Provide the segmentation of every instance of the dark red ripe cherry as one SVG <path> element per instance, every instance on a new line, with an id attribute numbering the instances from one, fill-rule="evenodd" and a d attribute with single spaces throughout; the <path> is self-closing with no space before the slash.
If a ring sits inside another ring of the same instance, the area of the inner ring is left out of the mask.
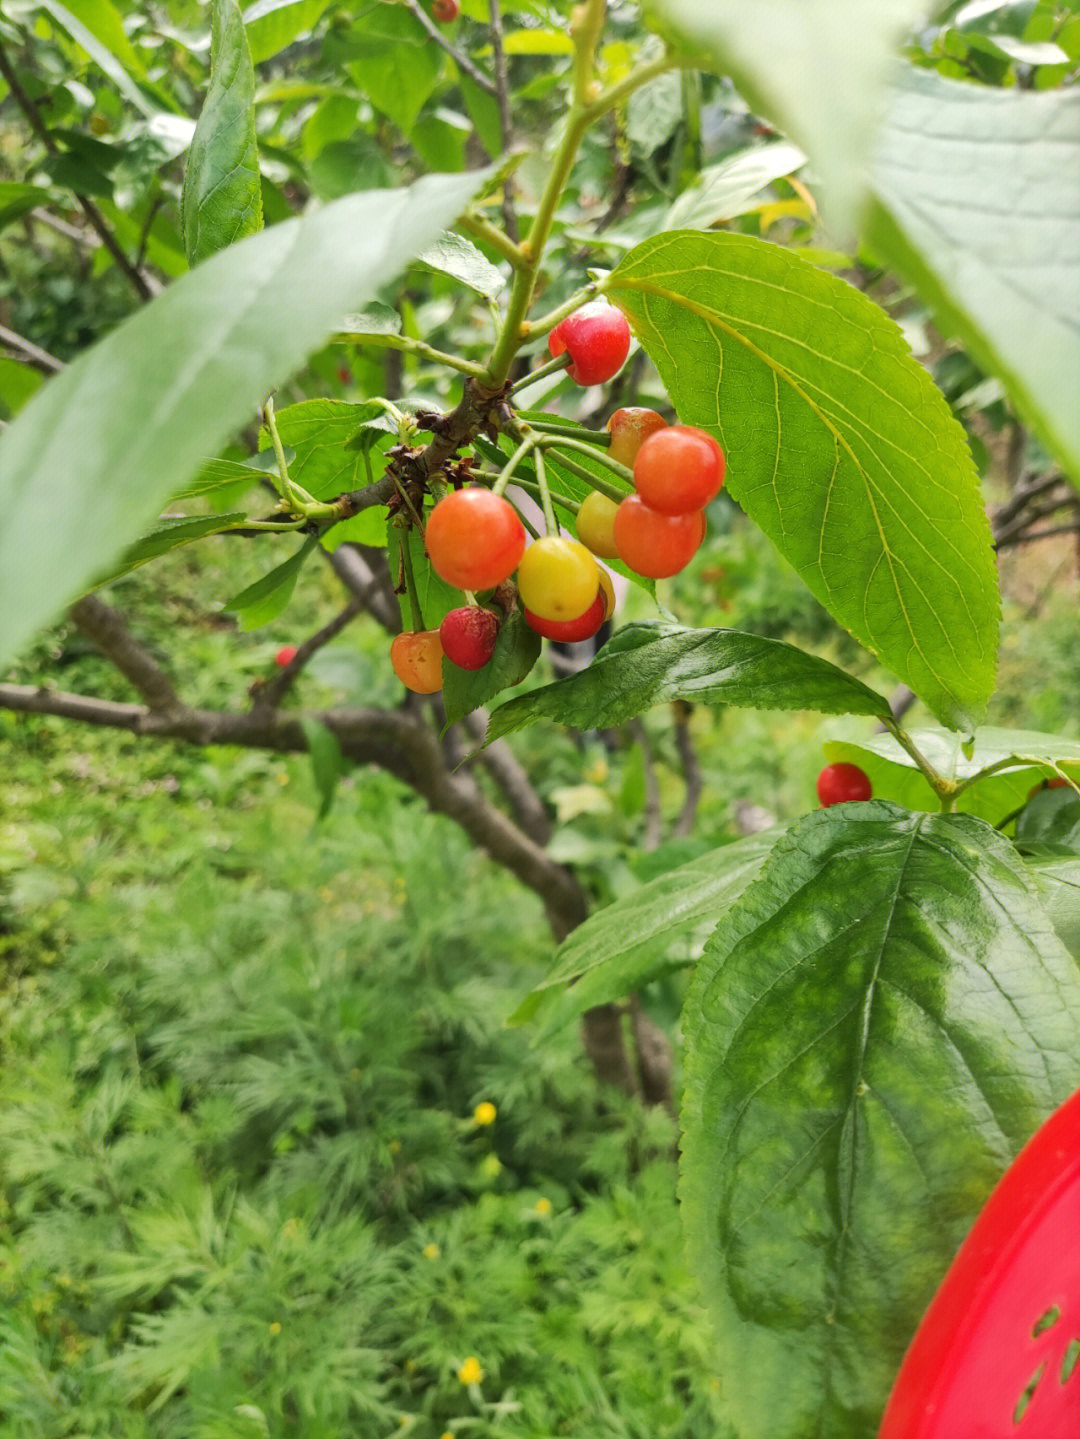
<path id="1" fill-rule="evenodd" d="M 287 645 L 280 648 L 275 655 L 275 664 L 283 668 L 289 665 L 297 655 L 298 651 L 297 646 Z"/>
<path id="2" fill-rule="evenodd" d="M 470 671 L 480 670 L 491 659 L 496 644 L 499 628 L 498 620 L 493 613 L 476 605 L 469 605 L 450 611 L 443 620 L 439 631 L 440 639 L 445 656 L 458 667 Z"/>
<path id="3" fill-rule="evenodd" d="M 537 633 L 547 638 L 565 643 L 579 642 L 596 634 L 604 622 L 607 611 L 607 598 L 602 587 L 590 608 L 577 618 L 563 621 L 543 619 L 525 607 L 524 613 L 527 624 Z"/>
<path id="4" fill-rule="evenodd" d="M 449 23 L 458 18 L 460 11 L 459 0 L 433 0 L 432 7 L 433 18 L 440 23 Z"/>
<path id="5" fill-rule="evenodd" d="M 633 468 L 635 488 L 646 505 L 663 514 L 682 514 L 703 509 L 721 488 L 725 473 L 725 456 L 719 444 L 704 431 L 689 426 L 670 426 L 656 431 L 645 439 L 636 457 Z"/>
<path id="6" fill-rule="evenodd" d="M 869 778 L 861 768 L 851 763 L 837 763 L 824 767 L 817 778 L 817 795 L 823 807 L 829 807 L 838 803 L 869 800 L 872 796 L 872 786 Z"/>
<path id="7" fill-rule="evenodd" d="M 593 301 L 570 315 L 553 329 L 549 337 L 549 349 L 552 356 L 557 357 L 568 351 L 571 358 L 568 374 L 579 384 L 585 386 L 601 384 L 612 378 L 624 364 L 629 350 L 631 337 L 628 322 L 620 310 L 604 301 Z"/>

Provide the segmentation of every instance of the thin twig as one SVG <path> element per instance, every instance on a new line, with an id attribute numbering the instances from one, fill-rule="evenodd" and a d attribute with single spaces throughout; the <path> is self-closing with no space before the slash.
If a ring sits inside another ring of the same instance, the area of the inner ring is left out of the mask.
<path id="1" fill-rule="evenodd" d="M 64 363 L 49 353 L 5 326 L 0 325 L 0 340 L 9 347 L 19 351 L 33 367 L 47 374 L 60 373 L 65 367 Z"/>
<path id="2" fill-rule="evenodd" d="M 509 90 L 508 67 L 503 41 L 503 27 L 499 0 L 489 0 L 491 37 L 502 147 L 503 154 L 511 150 L 513 139 L 513 121 Z M 518 221 L 513 202 L 513 179 L 508 175 L 503 188 L 502 212 L 505 231 L 509 239 L 516 243 L 519 237 Z"/>
<path id="3" fill-rule="evenodd" d="M 175 715 L 187 709 L 177 693 L 171 680 L 151 654 L 132 634 L 123 615 L 95 595 L 89 593 L 71 606 L 70 617 L 77 627 L 124 676 L 155 715 Z"/>
<path id="4" fill-rule="evenodd" d="M 496 83 L 475 65 L 445 37 L 416 0 L 401 0 L 404 6 L 422 26 L 431 39 L 453 58 L 459 69 L 481 88 L 493 97 L 497 95 Z"/>
<path id="5" fill-rule="evenodd" d="M 76 192 L 75 197 L 90 223 L 117 264 L 142 300 L 147 301 L 153 297 L 155 290 L 148 278 L 133 265 L 119 243 L 98 207 L 86 196 Z M 47 151 L 52 155 L 59 154 L 59 148 L 34 103 L 23 87 L 2 43 L 0 41 L 0 74 L 7 81 L 11 94 Z"/>
<path id="6" fill-rule="evenodd" d="M 364 602 L 358 597 L 354 597 L 336 617 L 300 645 L 293 658 L 274 679 L 259 687 L 254 696 L 254 707 L 274 707 L 279 705 L 299 677 L 300 673 L 313 655 L 338 634 L 358 615 L 365 610 Z"/>
<path id="7" fill-rule="evenodd" d="M 690 728 L 690 718 L 694 707 L 685 701 L 675 700 L 672 705 L 675 724 L 674 740 L 682 769 L 686 792 L 683 805 L 671 829 L 671 838 L 685 838 L 693 832 L 698 807 L 704 788 L 703 774 Z"/>

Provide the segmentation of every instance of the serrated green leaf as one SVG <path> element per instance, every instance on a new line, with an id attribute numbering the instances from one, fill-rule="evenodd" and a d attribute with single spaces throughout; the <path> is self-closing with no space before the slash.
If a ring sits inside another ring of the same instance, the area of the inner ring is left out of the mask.
<path id="1" fill-rule="evenodd" d="M 464 175 L 428 177 L 408 189 L 346 198 L 302 219 L 285 221 L 213 257 L 175 283 L 46 384 L 0 437 L 0 666 L 9 660 L 37 629 L 57 614 L 160 513 L 162 506 L 253 412 L 273 386 L 281 384 L 334 330 L 344 309 L 369 299 L 460 213 L 485 178 L 484 171 Z"/>
<path id="2" fill-rule="evenodd" d="M 317 817 L 319 821 L 326 818 L 332 806 L 338 782 L 345 770 L 345 761 L 336 735 L 321 722 L 309 717 L 302 717 L 300 722 L 306 736 L 314 783 L 321 799 Z"/>
<path id="3" fill-rule="evenodd" d="M 294 457 L 289 462 L 290 477 L 319 501 L 330 500 L 342 494 L 365 487 L 368 483 L 368 472 L 364 457 L 364 447 L 351 447 L 348 442 L 373 422 L 383 423 L 385 416 L 384 408 L 371 402 L 351 403 L 327 398 L 301 402 L 277 412 L 275 417 L 280 438 L 292 449 Z M 369 454 L 374 479 L 378 479 L 385 470 L 385 457 L 377 450 Z M 260 434 L 260 453 L 272 453 L 269 434 Z M 372 438 L 387 438 L 385 430 L 371 432 Z"/>
<path id="4" fill-rule="evenodd" d="M 716 1319 L 723 1415 L 740 1434 L 782 1439 L 864 1439 L 875 1432 L 904 1349 L 964 1235 L 1002 1172 L 1040 1123 L 1080 1084 L 1080 968 L 1062 947 L 1012 846 L 988 826 L 965 815 L 916 815 L 874 801 L 817 811 L 790 830 L 707 944 L 683 1013 L 686 1074 L 681 1196 L 691 1262 Z"/>
<path id="5" fill-rule="evenodd" d="M 236 0 L 214 0 L 211 78 L 191 143 L 185 172 L 181 207 L 185 250 L 191 266 L 263 227 L 262 196 L 255 126 L 254 73 L 242 16 Z"/>
<path id="6" fill-rule="evenodd" d="M 244 523 L 246 516 L 243 512 L 197 517 L 174 516 L 162 518 L 155 527 L 126 552 L 116 566 L 96 580 L 95 584 L 103 584 L 124 574 L 139 566 L 176 548 Z"/>
<path id="7" fill-rule="evenodd" d="M 311 535 L 291 557 L 236 595 L 222 607 L 225 611 L 239 616 L 240 628 L 245 631 L 257 629 L 269 623 L 281 614 L 291 599 L 301 568 L 317 544 L 317 537 Z"/>
<path id="8" fill-rule="evenodd" d="M 691 964 L 699 958 L 706 940 L 733 902 L 757 876 L 780 834 L 774 829 L 744 837 L 657 877 L 630 895 L 594 913 L 561 944 L 556 967 L 509 1020 L 521 1024 L 539 1012 L 543 1022 L 532 1041 L 538 1044 L 594 1006 L 624 997 L 665 974 Z"/>
<path id="9" fill-rule="evenodd" d="M 507 286 L 507 277 L 487 259 L 477 247 L 464 237 L 452 232 L 446 232 L 417 258 L 416 264 L 430 271 L 446 274 L 484 298 L 495 300 Z"/>
<path id="10" fill-rule="evenodd" d="M 253 486 L 266 478 L 267 474 L 276 474 L 276 458 L 271 450 L 243 461 L 218 458 L 206 461 L 196 477 L 173 496 L 174 500 L 202 498 L 223 487 L 245 481 Z M 296 454 L 288 447 L 284 447 L 287 465 L 291 463 Z M 259 463 L 260 459 L 271 463 Z"/>
<path id="11" fill-rule="evenodd" d="M 17 182 L 0 182 L 0 229 L 21 218 L 36 207 L 47 204 L 50 198 L 50 192 L 45 187 Z"/>
<path id="12" fill-rule="evenodd" d="M 956 333 L 984 370 L 1003 379 L 1017 407 L 1080 485 L 1080 406 L 1076 402 L 1076 377 L 1080 370 L 1080 186 L 1063 181 L 1080 170 L 1080 90 L 1068 86 L 1046 94 L 949 81 L 927 70 L 908 70 L 878 141 L 871 178 L 878 202 L 869 216 L 868 237 L 874 246 L 913 281 L 947 333 Z"/>
<path id="13" fill-rule="evenodd" d="M 129 68 L 139 74 L 142 68 L 126 37 L 117 14 L 99 0 L 76 0 L 72 3 L 62 4 L 57 0 L 38 0 L 41 6 L 91 58 L 135 107 L 148 117 L 156 113 L 160 106 L 152 104 L 129 74 Z"/>
<path id="14" fill-rule="evenodd" d="M 258 64 L 272 57 L 302 35 L 310 31 L 327 8 L 331 0 L 256 0 L 244 10 L 243 18 L 253 62 Z"/>
<path id="15" fill-rule="evenodd" d="M 975 731 L 973 747 L 968 745 L 965 737 L 954 732 L 925 728 L 908 732 L 916 747 L 937 771 L 950 780 L 965 780 L 989 766 L 1014 761 L 1002 770 L 978 781 L 959 795 L 955 807 L 995 824 L 1025 804 L 1031 786 L 1054 772 L 1049 766 L 1063 763 L 1072 774 L 1080 774 L 1080 743 L 1036 732 L 1016 731 L 984 726 Z M 828 762 L 846 761 L 860 765 L 871 779 L 875 798 L 888 799 L 912 809 L 939 809 L 938 799 L 913 760 L 889 734 L 879 734 L 860 741 L 828 741 L 824 747 Z"/>
<path id="16" fill-rule="evenodd" d="M 526 624 L 522 611 L 515 609 L 501 624 L 492 658 L 478 671 L 465 671 L 445 658 L 443 665 L 443 700 L 448 722 L 452 723 L 475 710 L 502 692 L 522 682 L 534 667 L 541 650 L 541 637 Z"/>
<path id="17" fill-rule="evenodd" d="M 762 0 L 747 5 L 738 0 L 651 0 L 650 9 L 688 40 L 691 53 L 705 52 L 700 61 L 731 77 L 755 113 L 768 117 L 809 155 L 824 187 L 835 230 L 853 231 L 865 204 L 867 160 L 875 131 L 883 116 L 896 54 L 902 42 L 934 8 L 930 0 L 882 0 L 871 6 L 860 0 Z"/>
<path id="18" fill-rule="evenodd" d="M 701 171 L 694 183 L 675 200 L 664 219 L 662 230 L 681 228 L 704 229 L 742 213 L 752 199 L 767 185 L 800 169 L 806 163 L 806 156 L 796 146 L 784 141 L 764 145 L 755 145 Z"/>
<path id="19" fill-rule="evenodd" d="M 421 109 L 435 87 L 442 61 L 442 53 L 416 19 L 403 6 L 382 4 L 361 17 L 350 34 L 351 47 L 359 56 L 346 65 L 349 76 L 375 107 L 392 120 L 407 137 L 415 125 Z"/>
<path id="20" fill-rule="evenodd" d="M 1016 822 L 1016 841 L 1022 848 L 1033 842 L 1040 846 L 1051 846 L 1080 856 L 1080 799 L 1070 787 L 1041 790 L 1029 799 Z M 1080 768 L 1075 777 L 1080 783 Z"/>
<path id="21" fill-rule="evenodd" d="M 644 242 L 622 260 L 604 287 L 623 308 L 664 381 L 683 422 L 712 432 L 728 452 L 727 488 L 794 566 L 817 599 L 923 699 L 945 724 L 969 729 L 984 710 L 995 674 L 999 605 L 996 572 L 978 478 L 963 431 L 925 369 L 915 361 L 898 326 L 855 288 L 775 245 L 743 236 L 674 231 Z"/>
<path id="22" fill-rule="evenodd" d="M 385 546 L 387 542 L 387 522 L 388 512 L 385 506 L 372 506 L 360 511 L 357 515 L 336 524 L 322 534 L 321 540 L 322 546 L 331 555 L 342 545 L 348 543 L 377 548 Z"/>
<path id="23" fill-rule="evenodd" d="M 732 630 L 691 629 L 655 620 L 627 625 L 598 654 L 588 669 L 511 700 L 492 712 L 487 738 L 488 742 L 545 717 L 581 729 L 614 727 L 662 702 L 681 698 L 704 704 L 728 704 L 761 708 L 810 709 L 825 713 L 849 713 L 879 716 L 889 713 L 887 700 L 832 664 L 785 643 Z"/>

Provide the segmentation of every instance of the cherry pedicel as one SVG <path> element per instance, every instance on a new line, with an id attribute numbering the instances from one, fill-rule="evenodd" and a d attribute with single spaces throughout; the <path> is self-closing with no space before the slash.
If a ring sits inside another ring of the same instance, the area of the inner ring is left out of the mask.
<path id="1" fill-rule="evenodd" d="M 821 770 L 817 779 L 817 793 L 822 807 L 828 807 L 840 803 L 869 800 L 872 796 L 872 787 L 870 779 L 861 768 L 853 764 L 841 762 L 827 766 Z"/>
<path id="2" fill-rule="evenodd" d="M 549 349 L 552 356 L 557 357 L 568 351 L 571 359 L 569 374 L 578 384 L 585 386 L 601 384 L 612 378 L 622 366 L 629 352 L 631 336 L 628 321 L 619 309 L 599 299 L 584 306 L 559 323 L 549 335 Z"/>
<path id="3" fill-rule="evenodd" d="M 441 623 L 439 634 L 444 654 L 454 664 L 464 670 L 475 671 L 484 667 L 492 657 L 499 633 L 499 622 L 493 613 L 477 605 L 469 605 L 450 611 Z"/>

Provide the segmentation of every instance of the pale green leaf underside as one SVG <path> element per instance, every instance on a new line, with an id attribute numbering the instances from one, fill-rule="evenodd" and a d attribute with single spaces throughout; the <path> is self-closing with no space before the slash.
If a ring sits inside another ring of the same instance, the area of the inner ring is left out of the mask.
<path id="1" fill-rule="evenodd" d="M 830 613 L 923 698 L 942 722 L 963 729 L 976 723 L 994 686 L 999 609 L 996 573 L 978 480 L 963 431 L 927 373 L 914 359 L 897 325 L 853 287 L 777 246 L 748 237 L 676 231 L 649 240 L 625 257 L 604 287 L 625 311 L 671 394 L 681 421 L 713 433 L 728 453 L 727 489 L 779 548 Z"/>
<path id="2" fill-rule="evenodd" d="M 160 514 L 161 508 L 254 412 L 271 388 L 284 382 L 339 323 L 342 311 L 370 299 L 459 214 L 486 176 L 481 171 L 463 175 L 428 177 L 408 189 L 348 196 L 301 220 L 288 220 L 219 253 L 182 278 L 45 385 L 0 438 L 0 666 L 69 603 Z"/>
<path id="3" fill-rule="evenodd" d="M 1062 947 L 1012 846 L 982 822 L 966 816 L 916 815 L 873 801 L 815 812 L 787 834 L 707 944 L 683 1016 L 687 1076 L 681 1193 L 691 1259 L 715 1316 L 725 1415 L 740 1435 L 787 1439 L 864 1439 L 874 1434 L 904 1349 L 964 1235 L 1005 1167 L 1042 1121 L 1080 1084 L 1080 969 Z"/>
<path id="4" fill-rule="evenodd" d="M 690 40 L 692 53 L 708 52 L 720 73 L 730 76 L 756 113 L 768 116 L 808 154 L 825 187 L 828 214 L 842 233 L 852 230 L 866 198 L 867 159 L 876 128 L 883 117 L 897 48 L 934 6 L 925 0 L 753 0 L 651 0 L 650 7 Z"/>
<path id="5" fill-rule="evenodd" d="M 889 712 L 887 700 L 835 666 L 783 642 L 733 630 L 685 628 L 663 622 L 640 622 L 623 627 L 585 671 L 514 698 L 491 713 L 488 741 L 545 718 L 584 729 L 616 726 L 662 702 L 680 699 L 706 704 L 729 704 L 758 708 L 808 709 L 824 713 L 854 713 L 881 717 Z"/>
<path id="6" fill-rule="evenodd" d="M 1080 485 L 1080 405 L 1077 401 L 1080 351 L 1080 90 L 1070 86 L 1046 93 L 954 82 L 927 71 L 907 70 L 881 134 L 871 172 L 879 204 L 872 213 L 869 233 L 875 246 L 909 276 L 985 369 L 1003 379 L 1022 414 L 1051 446 Z"/>
<path id="7" fill-rule="evenodd" d="M 1063 944 L 1076 960 L 1080 963 L 1080 858 L 1060 856 L 1030 858 L 1026 860 L 1027 868 L 1038 890 L 1042 904 Z"/>
<path id="8" fill-rule="evenodd" d="M 192 265 L 263 227 L 261 184 L 255 128 L 253 65 L 237 0 L 215 0 L 213 11 L 212 67 L 210 81 L 190 146 L 182 194 L 183 239 L 188 260 Z"/>
<path id="9" fill-rule="evenodd" d="M 909 732 L 914 744 L 936 770 L 950 780 L 963 780 L 992 765 L 1013 761 L 999 772 L 988 776 L 960 793 L 956 807 L 995 824 L 1024 804 L 1032 786 L 1051 773 L 1058 763 L 1080 779 L 1080 743 L 1041 733 L 981 727 L 975 731 L 975 742 L 970 759 L 964 752 L 964 736 L 936 729 L 920 729 Z M 876 798 L 891 800 L 912 809 L 939 809 L 938 799 L 912 759 L 889 734 L 879 734 L 860 741 L 829 741 L 824 748 L 829 762 L 845 761 L 860 765 L 870 777 Z"/>

